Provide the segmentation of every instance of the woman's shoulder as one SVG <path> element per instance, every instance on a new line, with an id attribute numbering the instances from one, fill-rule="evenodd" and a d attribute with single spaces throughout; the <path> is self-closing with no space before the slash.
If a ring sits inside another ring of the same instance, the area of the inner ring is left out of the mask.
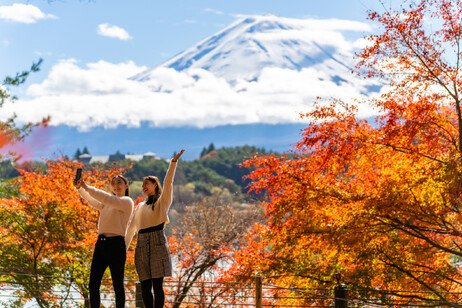
<path id="1" fill-rule="evenodd" d="M 132 198 L 128 196 L 123 196 L 118 198 L 122 199 L 120 200 L 128 201 L 132 204 L 134 204 L 134 202 Z"/>
<path id="2" fill-rule="evenodd" d="M 146 203 L 145 201 L 141 201 L 140 204 L 139 202 L 137 206 L 136 204 L 136 210 L 140 210 L 144 208 L 146 208 Z"/>

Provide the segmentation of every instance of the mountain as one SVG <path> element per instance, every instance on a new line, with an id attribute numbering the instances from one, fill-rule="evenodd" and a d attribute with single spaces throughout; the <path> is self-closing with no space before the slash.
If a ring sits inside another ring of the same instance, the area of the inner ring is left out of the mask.
<path id="1" fill-rule="evenodd" d="M 343 38 L 338 35 L 339 31 L 354 31 L 358 32 L 366 30 L 365 25 L 359 22 L 339 20 L 296 19 L 280 17 L 272 15 L 262 15 L 243 18 L 193 46 L 162 64 L 133 77 L 134 80 L 145 81 L 150 79 L 150 75 L 157 69 L 161 67 L 184 71 L 200 68 L 210 72 L 231 82 L 241 79 L 249 81 L 256 80 L 264 69 L 274 67 L 299 71 L 304 68 L 313 67 L 320 71 L 350 72 L 351 70 L 353 56 Z"/>
<path id="2" fill-rule="evenodd" d="M 87 92 L 83 100 L 77 96 L 79 104 L 66 103 L 66 108 L 44 108 L 55 111 L 51 118 L 58 119 L 60 110 L 64 110 L 63 121 L 48 132 L 54 140 L 48 146 L 42 145 L 43 152 L 33 155 L 42 157 L 51 151 L 72 156 L 77 148 L 88 147 L 94 155 L 104 155 L 118 151 L 136 153 L 154 152 L 164 158 L 171 157 L 172 153 L 182 148 L 188 149 L 183 158 L 190 160 L 198 158 L 202 148 L 212 142 L 218 147 L 249 145 L 270 149 L 280 152 L 290 149 L 300 138 L 300 129 L 307 126 L 308 120 L 300 120 L 298 113 L 308 111 L 317 97 L 347 99 L 361 94 L 369 95 L 382 89 L 380 83 L 351 74 L 351 68 L 354 64 L 353 56 L 359 38 L 372 29 L 362 22 L 340 20 L 294 19 L 267 15 L 241 18 L 229 26 L 189 48 L 164 63 L 131 77 L 126 85 L 126 75 L 106 89 L 97 87 L 107 83 L 101 82 Z M 83 110 L 88 113 L 85 118 L 98 120 L 99 126 L 87 124 L 88 130 L 83 132 L 74 125 L 69 125 L 68 114 L 76 115 Z M 374 116 L 373 111 L 360 109 L 364 118 Z M 32 146 L 41 142 L 31 140 Z M 105 112 L 109 108 L 114 108 L 114 112 Z M 54 96 L 45 102 L 55 101 Z"/>

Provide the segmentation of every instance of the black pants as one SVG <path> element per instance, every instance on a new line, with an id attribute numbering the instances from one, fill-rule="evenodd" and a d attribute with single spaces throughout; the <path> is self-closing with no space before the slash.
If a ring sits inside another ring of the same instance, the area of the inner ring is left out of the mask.
<path id="1" fill-rule="evenodd" d="M 107 267 L 110 269 L 116 301 L 116 308 L 123 308 L 125 304 L 124 275 L 124 270 L 126 258 L 126 251 L 124 237 L 120 236 L 111 237 L 107 237 L 100 235 L 95 246 L 91 267 L 89 287 L 90 295 L 90 308 L 100 308 L 100 288 L 103 275 Z"/>

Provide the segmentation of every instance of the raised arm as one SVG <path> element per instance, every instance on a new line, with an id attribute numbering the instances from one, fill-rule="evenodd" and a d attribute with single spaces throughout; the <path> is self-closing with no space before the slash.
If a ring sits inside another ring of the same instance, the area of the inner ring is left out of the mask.
<path id="1" fill-rule="evenodd" d="M 122 197 L 118 197 L 109 193 L 91 186 L 86 186 L 85 189 L 91 197 L 92 197 L 106 206 L 109 206 L 125 212 L 132 212 L 133 206 L 133 201 L 130 197 L 126 196 Z"/>
<path id="2" fill-rule="evenodd" d="M 82 188 L 78 188 L 77 190 L 81 197 L 85 199 L 92 207 L 98 210 L 102 210 L 104 208 L 104 204 L 103 204 L 92 197 L 90 196 L 88 192 L 87 192 Z"/>
<path id="3" fill-rule="evenodd" d="M 182 149 L 170 162 L 170 164 L 168 170 L 164 179 L 164 183 L 163 190 L 161 197 L 161 203 L 167 205 L 165 206 L 170 206 L 171 202 L 172 202 L 173 184 L 173 180 L 178 160 L 184 152 L 186 150 Z"/>

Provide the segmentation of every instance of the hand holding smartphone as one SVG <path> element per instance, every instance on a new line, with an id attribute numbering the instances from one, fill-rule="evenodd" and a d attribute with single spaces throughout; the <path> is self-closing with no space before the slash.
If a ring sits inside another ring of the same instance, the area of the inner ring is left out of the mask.
<path id="1" fill-rule="evenodd" d="M 74 180 L 75 182 L 81 179 L 82 172 L 82 168 L 77 168 L 75 178 Z"/>
<path id="2" fill-rule="evenodd" d="M 82 174 L 82 168 L 77 168 L 74 180 L 74 186 L 77 186 L 79 181 L 80 181 Z"/>

